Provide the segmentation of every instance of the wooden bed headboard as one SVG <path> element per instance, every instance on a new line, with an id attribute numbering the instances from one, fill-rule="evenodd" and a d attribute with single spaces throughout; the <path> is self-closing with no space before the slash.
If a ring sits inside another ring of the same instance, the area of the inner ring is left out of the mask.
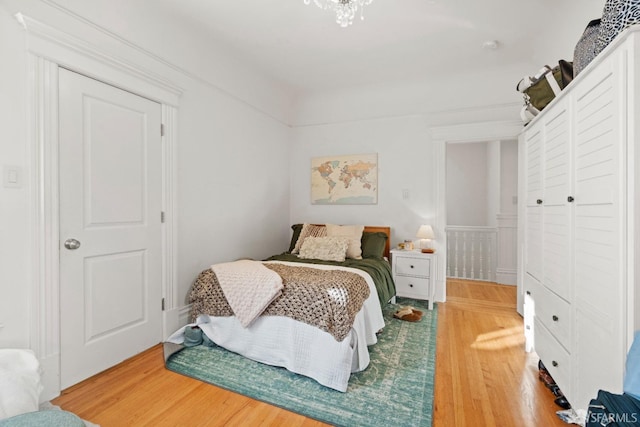
<path id="1" fill-rule="evenodd" d="M 386 234 L 387 238 L 385 247 L 384 251 L 384 255 L 388 260 L 390 256 L 390 244 L 391 238 L 390 231 L 390 227 L 380 226 L 365 226 L 364 231 L 367 232 L 382 232 Z"/>

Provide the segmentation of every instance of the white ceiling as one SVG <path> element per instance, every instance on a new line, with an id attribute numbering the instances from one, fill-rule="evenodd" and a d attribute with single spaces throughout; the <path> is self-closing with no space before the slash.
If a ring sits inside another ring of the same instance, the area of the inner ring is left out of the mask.
<path id="1" fill-rule="evenodd" d="M 600 17 L 605 0 L 376 0 L 364 9 L 365 21 L 356 20 L 348 29 L 336 25 L 334 15 L 302 0 L 155 0 L 156 7 L 164 8 L 174 16 L 209 34 L 213 40 L 224 45 L 240 60 L 299 92 L 315 92 L 364 85 L 388 84 L 395 81 L 410 82 L 426 81 L 443 74 L 473 73 L 473 69 L 521 64 L 524 72 L 532 68 L 532 73 L 546 63 L 553 63 L 560 59 L 572 60 L 573 49 L 587 23 L 592 19 Z M 496 39 L 500 45 L 497 50 L 482 49 L 483 42 Z"/>

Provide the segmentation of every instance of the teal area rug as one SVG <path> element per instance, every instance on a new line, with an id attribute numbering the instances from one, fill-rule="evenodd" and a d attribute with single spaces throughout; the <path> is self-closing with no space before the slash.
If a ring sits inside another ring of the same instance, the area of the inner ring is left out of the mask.
<path id="1" fill-rule="evenodd" d="M 432 311 L 427 310 L 425 302 L 409 299 L 399 298 L 396 305 L 390 304 L 383 310 L 386 326 L 378 337 L 378 343 L 370 347 L 371 363 L 365 371 L 352 374 L 346 394 L 322 386 L 310 378 L 291 373 L 285 369 L 258 363 L 218 347 L 197 346 L 185 348 L 169 357 L 166 363 L 168 369 L 330 424 L 341 426 L 431 426 L 432 422 L 437 318 L 437 307 Z M 413 323 L 393 318 L 393 313 L 402 305 L 412 305 L 425 313 L 419 322 Z"/>

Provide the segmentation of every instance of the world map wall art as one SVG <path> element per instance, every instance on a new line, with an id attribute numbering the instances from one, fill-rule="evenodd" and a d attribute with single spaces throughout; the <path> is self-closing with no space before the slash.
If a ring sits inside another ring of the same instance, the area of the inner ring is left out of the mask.
<path id="1" fill-rule="evenodd" d="M 377 204 L 378 181 L 378 163 L 376 154 L 334 156 L 313 158 L 311 162 L 311 203 L 328 205 L 337 204 Z"/>

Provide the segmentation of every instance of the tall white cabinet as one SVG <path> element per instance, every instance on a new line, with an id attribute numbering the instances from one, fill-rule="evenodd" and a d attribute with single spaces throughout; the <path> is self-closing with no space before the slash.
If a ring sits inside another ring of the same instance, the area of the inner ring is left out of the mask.
<path id="1" fill-rule="evenodd" d="M 639 329 L 637 300 L 640 234 L 640 212 L 637 207 L 640 200 L 640 173 L 638 157 L 640 138 L 640 30 L 633 28 L 623 33 L 604 51 L 537 117 L 521 133 L 520 205 L 522 258 L 519 279 L 524 294 L 527 347 L 536 351 L 574 408 L 586 408 L 599 389 L 621 393 L 627 351 L 632 342 L 634 330 Z"/>

